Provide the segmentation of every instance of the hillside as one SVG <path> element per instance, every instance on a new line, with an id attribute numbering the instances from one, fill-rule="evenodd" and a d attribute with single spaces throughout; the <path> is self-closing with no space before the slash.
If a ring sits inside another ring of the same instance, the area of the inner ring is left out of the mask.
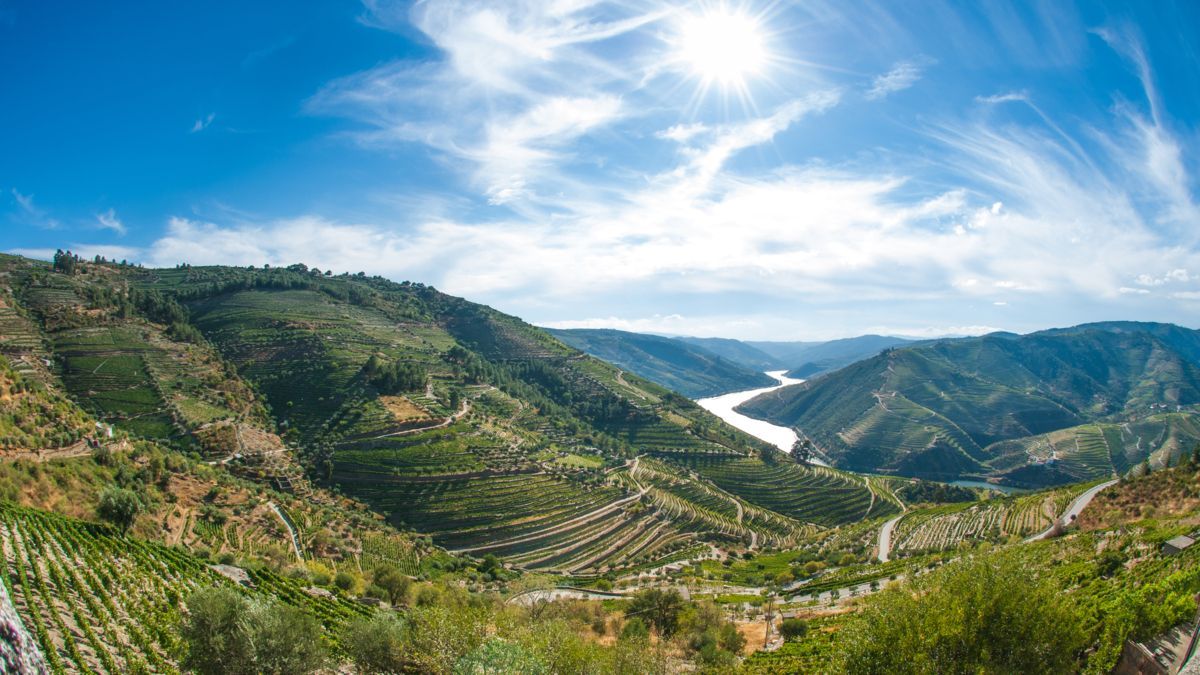
<path id="1" fill-rule="evenodd" d="M 0 258 L 14 317 L 26 339 L 0 348 L 14 362 L 51 363 L 43 376 L 102 423 L 134 437 L 164 443 L 288 491 L 322 485 L 364 503 L 396 527 L 428 535 L 438 544 L 463 553 L 500 555 L 525 568 L 593 575 L 707 554 L 714 543 L 735 548 L 792 540 L 797 533 L 863 518 L 873 500 L 870 487 L 854 477 L 796 465 L 782 473 L 772 468 L 776 454 L 769 446 L 724 424 L 681 395 L 586 355 L 525 322 L 423 285 L 345 274 L 335 276 L 299 265 L 267 269 L 186 266 L 154 270 L 71 258 L 70 271 L 15 257 Z M 707 468 L 677 477 L 671 491 L 645 483 L 638 456 L 690 464 L 709 457 L 726 460 L 726 470 Z M 774 489 L 814 496 L 785 502 L 761 488 L 757 478 L 768 474 Z M 712 511 L 713 494 L 740 513 L 762 511 L 753 521 Z"/>
<path id="2" fill-rule="evenodd" d="M 872 357 L 887 349 L 910 344 L 914 341 L 888 336 L 865 335 L 808 345 L 802 349 L 790 351 L 788 361 L 794 364 L 786 375 L 795 378 L 811 378 L 817 375 L 834 371 L 863 359 Z M 753 346 L 766 350 L 769 343 L 751 342 Z"/>
<path id="3" fill-rule="evenodd" d="M 235 672 L 224 666 L 196 665 L 211 639 L 250 630 L 254 663 L 298 654 L 363 672 L 454 672 L 494 658 L 494 651 L 568 672 L 668 672 L 679 667 L 773 672 L 854 658 L 856 643 L 844 641 L 894 597 L 881 588 L 891 578 L 937 593 L 955 566 L 1014 559 L 1057 583 L 1089 582 L 1075 596 L 1084 607 L 1119 592 L 1122 606 L 1161 609 L 1115 631 L 1087 626 L 1088 658 L 1109 665 L 1125 636 L 1152 637 L 1184 616 L 1198 579 L 1188 566 L 1195 556 L 1156 559 L 1153 544 L 1195 526 L 1195 468 L 1153 472 L 1108 489 L 1080 521 L 1084 534 L 1028 545 L 1020 542 L 1055 523 L 1087 489 L 1102 446 L 1112 468 L 1135 467 L 1149 445 L 1174 458 L 1197 436 L 1194 413 L 1149 403 L 1157 396 L 1192 396 L 1181 378 L 1191 372 L 1158 337 L 1130 330 L 1040 336 L 1051 344 L 1088 338 L 1095 353 L 1128 357 L 1091 381 L 1109 394 L 1107 416 L 983 446 L 1003 448 L 997 458 L 1057 452 L 1054 461 L 1006 467 L 1010 479 L 1035 470 L 1060 472 L 1065 488 L 1006 497 L 922 481 L 799 464 L 718 421 L 678 394 L 577 351 L 515 318 L 417 284 L 293 269 L 190 268 L 156 270 L 77 260 L 72 274 L 35 261 L 0 257 L 12 332 L 0 339 L 0 415 L 6 440 L 0 465 L 0 543 L 8 598 L 53 672 Z M 764 645 L 764 597 L 824 628 L 811 638 L 736 661 Z M 654 623 L 655 641 L 641 638 L 636 618 L 664 584 L 689 588 L 695 600 L 677 600 L 678 633 Z M 933 365 L 977 363 L 942 344 L 889 350 L 893 373 L 941 374 Z M 1120 539 L 1128 570 L 1093 575 L 1094 541 Z M 1078 379 L 1058 365 L 1044 392 L 1010 386 L 1017 401 L 1074 401 L 1057 392 Z M 1020 354 L 1018 337 L 994 336 L 1002 347 L 976 346 L 965 354 Z M 1072 423 L 1106 410 L 1093 394 L 1091 408 L 1077 404 Z M 1117 611 L 1102 603 L 1085 613 L 1104 624 Z M 235 626 L 203 624 L 223 611 L 242 617 Z M 817 384 L 872 365 L 869 359 L 817 380 Z M 1061 346 L 1062 363 L 1088 363 L 1079 352 Z M 364 652 L 364 646 L 389 634 L 392 648 Z M 944 358 L 904 356 L 934 346 Z M 1138 383 L 1119 390 L 1111 372 Z"/>
<path id="4" fill-rule="evenodd" d="M 671 338 L 606 329 L 548 330 L 563 342 L 600 359 L 621 367 L 660 385 L 694 399 L 709 397 L 731 392 L 771 386 L 776 382 L 767 375 L 730 361 L 694 344 Z"/>
<path id="5" fill-rule="evenodd" d="M 744 341 L 722 338 L 705 338 L 683 337 L 673 339 L 694 345 L 734 363 L 756 371 L 785 370 L 788 377 L 807 378 L 833 371 L 853 363 L 876 355 L 885 349 L 911 344 L 912 340 L 888 336 L 865 335 L 823 342 L 783 341 Z"/>
<path id="6" fill-rule="evenodd" d="M 744 413 L 801 429 L 835 465 L 849 469 L 948 479 L 969 476 L 997 478 L 1017 485 L 1036 486 L 1084 480 L 1122 472 L 1151 456 L 1159 464 L 1199 439 L 1196 404 L 1200 403 L 1200 365 L 1193 359 L 1196 331 L 1153 324 L 1093 324 L 1021 336 L 1000 335 L 926 343 L 893 350 L 807 383 L 768 393 L 741 406 Z"/>

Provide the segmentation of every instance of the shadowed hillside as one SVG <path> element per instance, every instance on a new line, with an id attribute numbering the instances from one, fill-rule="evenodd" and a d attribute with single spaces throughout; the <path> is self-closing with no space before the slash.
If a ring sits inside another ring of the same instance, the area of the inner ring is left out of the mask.
<path id="1" fill-rule="evenodd" d="M 771 377 L 723 358 L 699 346 L 677 339 L 606 329 L 578 329 L 574 330 L 549 330 L 551 334 L 568 344 L 599 358 L 629 370 L 656 383 L 695 399 L 737 391 L 771 386 L 777 383 Z"/>

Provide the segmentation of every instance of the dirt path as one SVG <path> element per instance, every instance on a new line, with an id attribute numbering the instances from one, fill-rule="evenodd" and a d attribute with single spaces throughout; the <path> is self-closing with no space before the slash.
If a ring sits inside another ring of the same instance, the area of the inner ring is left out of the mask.
<path id="1" fill-rule="evenodd" d="M 4 455 L 4 459 L 17 460 L 26 460 L 38 462 L 44 462 L 57 459 L 77 458 L 90 455 L 92 451 L 84 439 L 69 446 L 40 450 L 20 450 Z M 109 446 L 115 449 L 117 446 Z"/>
<path id="2" fill-rule="evenodd" d="M 433 425 L 411 429 L 387 433 L 361 440 L 367 441 L 393 437 L 406 436 L 446 427 L 457 421 L 470 412 L 470 400 L 464 399 L 459 411 L 446 418 L 441 422 Z"/>
<path id="3" fill-rule="evenodd" d="M 298 561 L 303 562 L 303 557 L 297 533 L 290 521 L 279 508 L 274 501 L 268 503 L 270 509 L 271 509 L 284 525 L 289 534 L 293 549 Z"/>

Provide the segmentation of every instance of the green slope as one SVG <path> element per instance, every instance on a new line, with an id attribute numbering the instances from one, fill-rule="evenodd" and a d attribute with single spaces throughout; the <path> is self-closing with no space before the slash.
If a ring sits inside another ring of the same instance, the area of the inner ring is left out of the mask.
<path id="1" fill-rule="evenodd" d="M 736 391 L 772 386 L 776 382 L 767 375 L 730 361 L 694 344 L 671 338 L 605 329 L 577 329 L 573 330 L 549 330 L 551 334 L 569 345 L 635 373 L 649 380 L 694 399 L 713 396 Z"/>
<path id="2" fill-rule="evenodd" d="M 1084 461 L 1087 467 L 1066 471 L 1035 469 L 1018 472 L 1024 466 L 1044 466 L 1048 458 L 1013 445 L 1014 440 L 1042 435 L 1097 421 L 1130 422 L 1169 410 L 1188 410 L 1200 402 L 1200 367 L 1174 345 L 1187 343 L 1194 331 L 1134 330 L 1124 323 L 1119 331 L 1092 326 L 1020 336 L 998 336 L 933 342 L 887 352 L 808 383 L 771 392 L 742 405 L 743 412 L 800 428 L 836 465 L 856 470 L 883 471 L 943 479 L 965 476 L 1006 476 L 1025 484 L 1059 483 L 1117 471 L 1164 447 L 1152 437 L 1137 449 L 1115 453 L 1126 458 L 1106 462 Z M 1173 342 L 1164 341 L 1155 332 L 1174 333 Z M 1189 426 L 1177 427 L 1185 438 L 1190 438 Z"/>

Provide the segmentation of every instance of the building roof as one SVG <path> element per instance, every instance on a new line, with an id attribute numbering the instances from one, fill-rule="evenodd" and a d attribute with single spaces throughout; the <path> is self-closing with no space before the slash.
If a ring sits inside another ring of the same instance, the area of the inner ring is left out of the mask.
<path id="1" fill-rule="evenodd" d="M 1194 539 L 1188 536 L 1180 535 L 1166 542 L 1169 545 L 1177 549 L 1184 549 L 1195 543 Z"/>

